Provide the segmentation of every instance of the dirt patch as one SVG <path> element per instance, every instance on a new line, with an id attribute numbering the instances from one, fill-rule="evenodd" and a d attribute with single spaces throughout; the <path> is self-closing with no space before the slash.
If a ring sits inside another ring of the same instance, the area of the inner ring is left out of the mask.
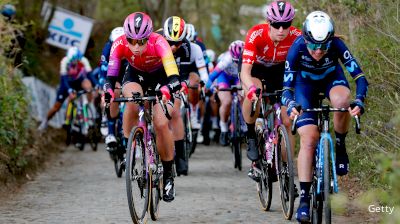
<path id="1" fill-rule="evenodd" d="M 374 213 L 369 212 L 366 205 L 361 205 L 359 201 L 360 201 L 360 197 L 364 192 L 368 190 L 362 185 L 360 180 L 358 177 L 346 176 L 344 177 L 339 177 L 339 186 L 341 187 L 340 191 L 345 193 L 348 199 L 348 201 L 346 204 L 345 216 L 349 217 L 353 220 L 360 220 L 359 224 L 360 223 L 379 223 L 382 217 L 378 216 Z"/>
<path id="2" fill-rule="evenodd" d="M 43 133 L 40 133 L 33 129 L 30 134 L 32 140 L 30 144 L 24 149 L 23 154 L 24 159 L 25 157 L 26 164 L 18 169 L 14 167 L 11 169 L 5 164 L 0 164 L 0 198 L 6 197 L 10 194 L 17 192 L 20 186 L 28 181 L 32 180 L 35 177 L 36 173 L 45 167 L 54 155 L 55 155 L 64 149 L 64 145 L 59 143 L 65 142 L 65 131 L 61 129 L 54 129 L 49 127 L 47 131 Z"/>

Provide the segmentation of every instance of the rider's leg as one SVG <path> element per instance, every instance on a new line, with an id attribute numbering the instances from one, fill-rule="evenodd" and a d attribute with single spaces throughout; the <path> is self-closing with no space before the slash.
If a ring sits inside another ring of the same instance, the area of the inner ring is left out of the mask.
<path id="1" fill-rule="evenodd" d="M 52 108 L 49 109 L 46 116 L 42 121 L 38 128 L 39 131 L 42 131 L 46 129 L 48 124 L 48 122 L 60 109 L 63 103 L 68 96 L 68 90 L 63 84 L 63 82 L 62 81 L 56 95 L 57 96 L 56 100 L 57 100 L 54 104 Z"/>
<path id="2" fill-rule="evenodd" d="M 110 105 L 110 118 L 109 116 L 107 120 L 108 126 L 108 134 L 105 139 L 105 143 L 110 147 L 115 145 L 117 141 L 116 140 L 115 136 L 116 122 L 117 118 L 119 115 L 119 103 L 115 102 L 112 102 Z M 114 93 L 116 97 L 119 97 L 121 93 L 120 87 L 121 87 L 119 82 L 117 82 L 115 86 L 115 88 Z"/>
<path id="3" fill-rule="evenodd" d="M 128 139 L 132 128 L 136 125 L 137 125 L 138 119 L 138 113 L 139 107 L 137 104 L 133 103 L 126 103 L 124 112 L 123 117 L 123 127 L 124 137 Z M 128 82 L 123 85 L 122 93 L 123 92 L 123 97 L 132 97 L 132 92 L 138 92 L 142 95 L 143 95 L 143 91 L 141 85 L 135 82 Z"/>
<path id="4" fill-rule="evenodd" d="M 310 125 L 310 124 L 298 128 L 298 132 L 300 136 L 300 147 L 297 164 L 298 166 L 298 176 L 300 184 L 300 199 L 299 206 L 297 210 L 296 215 L 298 221 L 306 221 L 310 219 L 309 211 L 310 205 L 310 196 L 309 194 L 312 183 L 312 173 L 313 167 L 314 153 L 318 140 L 319 136 L 318 127 L 315 125 Z"/>
<path id="5" fill-rule="evenodd" d="M 185 161 L 184 134 L 185 136 L 184 127 L 185 129 L 183 122 L 181 114 L 181 101 L 179 98 L 175 98 L 174 101 L 174 107 L 171 116 L 172 117 L 169 123 L 170 126 L 173 131 L 174 142 L 175 146 L 175 157 L 176 171 L 178 175 L 182 174 L 186 175 L 188 167 L 186 165 Z"/>
<path id="6" fill-rule="evenodd" d="M 294 153 L 296 146 L 295 148 L 296 141 L 295 143 L 295 138 L 292 134 L 291 130 L 292 122 L 289 118 L 287 114 L 287 108 L 286 106 L 282 106 L 281 109 L 281 116 L 282 122 L 284 125 L 288 134 L 289 139 L 291 148 L 291 152 L 292 158 L 294 158 L 295 152 Z M 285 148 L 284 150 L 283 148 L 282 151 L 283 161 L 287 161 Z"/>
<path id="7" fill-rule="evenodd" d="M 201 127 L 201 123 L 197 118 L 199 106 L 199 95 L 200 91 L 199 90 L 200 88 L 195 89 L 191 88 L 190 87 L 197 86 L 201 85 L 200 84 L 200 78 L 198 74 L 194 72 L 190 72 L 189 75 L 189 90 L 188 99 L 191 110 L 191 117 L 193 118 L 192 123 L 193 130 L 194 129 L 200 129 Z"/>
<path id="8" fill-rule="evenodd" d="M 220 127 L 221 131 L 220 144 L 224 146 L 228 145 L 228 130 L 229 132 L 228 125 L 228 119 L 230 114 L 230 110 L 232 101 L 232 96 L 230 92 L 226 91 L 221 91 L 217 93 L 220 100 L 220 106 L 219 110 L 220 120 Z"/>
<path id="9" fill-rule="evenodd" d="M 336 165 L 337 175 L 347 175 L 349 168 L 349 161 L 348 156 L 346 151 L 345 142 L 346 135 L 348 131 L 351 117 L 349 113 L 344 113 L 336 112 L 333 117 L 334 127 L 336 138 L 336 161 L 337 159 Z M 349 108 L 350 97 L 351 97 L 349 88 L 345 86 L 335 86 L 331 88 L 329 94 L 331 103 L 333 107 L 340 108 Z"/>
<path id="10" fill-rule="evenodd" d="M 256 110 L 254 116 L 251 116 L 252 104 L 252 102 L 246 97 L 247 95 L 248 90 L 245 86 L 245 91 L 244 96 L 242 112 L 243 116 L 248 128 L 247 134 L 248 142 L 248 147 L 247 156 L 250 160 L 255 161 L 257 161 L 259 157 L 257 147 L 256 149 L 256 144 L 255 140 L 256 136 L 255 131 L 255 121 L 259 114 L 260 108 L 260 101 L 257 102 L 257 105 Z M 258 88 L 262 89 L 262 85 L 260 80 L 258 78 L 252 77 L 252 81 L 257 87 Z"/>

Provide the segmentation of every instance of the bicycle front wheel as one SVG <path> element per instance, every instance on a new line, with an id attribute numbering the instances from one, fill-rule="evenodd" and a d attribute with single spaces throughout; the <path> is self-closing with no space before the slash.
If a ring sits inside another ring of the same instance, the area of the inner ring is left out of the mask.
<path id="1" fill-rule="evenodd" d="M 138 127 L 134 127 L 131 132 L 129 138 L 127 147 L 126 170 L 126 183 L 128 203 L 130 213 L 132 220 L 135 224 L 140 223 L 146 222 L 147 218 L 146 214 L 149 207 L 149 201 L 151 182 L 150 183 L 151 173 L 147 173 L 147 163 L 146 148 L 144 142 L 144 132 L 142 128 Z"/>
<path id="2" fill-rule="evenodd" d="M 271 204 L 272 200 L 272 181 L 268 174 L 272 172 L 270 172 L 269 169 L 273 169 L 265 162 L 261 162 L 260 160 L 261 166 L 261 178 L 259 182 L 257 184 L 257 189 L 262 210 L 267 211 L 271 210 L 270 209 Z"/>
<path id="3" fill-rule="evenodd" d="M 153 151 L 154 163 L 151 170 L 152 176 L 151 181 L 152 179 L 151 189 L 152 189 L 151 193 L 150 210 L 151 219 L 155 221 L 156 220 L 158 219 L 159 215 L 159 204 L 162 198 L 163 182 L 163 168 L 162 164 L 161 159 L 157 151 L 156 145 L 154 141 L 154 135 L 152 135 L 152 147 Z"/>
<path id="4" fill-rule="evenodd" d="M 291 147 L 289 137 L 285 127 L 282 125 L 280 125 L 277 130 L 278 134 L 278 142 L 275 148 L 276 149 L 275 156 L 275 162 L 277 170 L 279 183 L 280 193 L 281 199 L 282 209 L 285 219 L 291 220 L 293 213 L 294 202 L 295 198 L 294 185 L 294 178 L 293 161 L 291 151 Z"/>
<path id="5" fill-rule="evenodd" d="M 330 163 L 329 155 L 330 151 L 329 152 L 330 147 L 329 142 L 327 138 L 325 138 L 323 142 L 324 158 L 324 172 L 323 170 L 324 182 L 323 184 L 324 188 L 324 194 L 323 192 L 324 198 L 324 207 L 323 205 L 324 211 L 324 216 L 325 222 L 326 224 L 330 224 L 331 222 L 331 203 L 330 199 L 331 185 L 331 180 L 330 169 L 331 165 L 335 165 Z"/>

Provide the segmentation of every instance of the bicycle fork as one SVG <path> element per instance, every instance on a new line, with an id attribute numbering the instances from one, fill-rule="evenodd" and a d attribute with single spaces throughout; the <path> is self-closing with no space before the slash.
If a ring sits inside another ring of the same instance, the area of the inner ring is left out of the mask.
<path id="1" fill-rule="evenodd" d="M 330 137 L 329 133 L 321 133 L 321 137 L 317 148 L 318 161 L 317 162 L 318 171 L 321 175 L 317 182 L 317 194 L 320 194 L 322 186 L 322 182 L 324 179 L 324 174 L 323 170 L 324 166 L 325 165 L 329 166 L 329 164 L 324 164 L 324 149 L 323 151 L 324 143 L 324 139 L 328 140 L 329 144 L 329 151 L 331 159 L 332 166 L 333 186 L 333 191 L 334 193 L 338 193 L 338 185 L 336 171 L 333 143 L 332 139 Z M 332 187 L 332 183 L 328 183 L 331 185 Z"/>

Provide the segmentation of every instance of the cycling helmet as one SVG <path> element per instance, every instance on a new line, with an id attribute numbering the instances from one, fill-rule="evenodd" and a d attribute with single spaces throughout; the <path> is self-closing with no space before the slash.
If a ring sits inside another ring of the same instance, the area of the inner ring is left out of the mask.
<path id="1" fill-rule="evenodd" d="M 110 37 L 109 35 L 109 40 L 112 42 L 114 42 L 116 39 L 124 34 L 124 28 L 122 27 L 118 27 L 114 28 L 111 32 Z"/>
<path id="2" fill-rule="evenodd" d="M 240 40 L 236 40 L 231 43 L 229 47 L 229 51 L 234 61 L 238 61 L 242 53 L 244 46 L 244 42 Z"/>
<path id="3" fill-rule="evenodd" d="M 275 1 L 273 2 L 267 6 L 267 13 L 266 11 L 267 20 L 272 23 L 281 22 L 289 22 L 293 20 L 295 15 L 295 10 L 293 6 L 288 2 L 282 1 Z"/>
<path id="4" fill-rule="evenodd" d="M 305 23 L 304 21 L 302 33 L 304 38 L 308 41 L 312 43 L 319 44 L 323 44 L 329 42 L 330 40 L 334 35 L 334 24 L 332 20 L 329 16 L 329 15 L 324 12 L 320 11 L 314 11 L 309 14 L 306 18 Z"/>
<path id="5" fill-rule="evenodd" d="M 186 34 L 186 28 L 185 21 L 181 18 L 176 16 L 172 16 L 172 17 L 167 18 L 164 24 L 163 32 L 166 39 L 170 41 L 174 41 L 176 42 L 181 41 L 185 38 Z"/>
<path id="6" fill-rule="evenodd" d="M 16 9 L 14 5 L 10 4 L 7 4 L 3 5 L 3 6 L 1 10 L 2 15 L 8 18 L 8 20 L 12 20 L 11 19 L 16 13 Z"/>
<path id="7" fill-rule="evenodd" d="M 124 24 L 124 31 L 127 38 L 138 40 L 148 38 L 153 31 L 153 26 L 151 18 L 146 14 L 142 12 L 136 12 L 131 14 L 125 19 Z"/>
<path id="8" fill-rule="evenodd" d="M 207 55 L 211 62 L 214 62 L 215 60 L 215 56 L 216 56 L 215 52 L 211 49 L 208 49 L 205 51 Z"/>
<path id="9" fill-rule="evenodd" d="M 67 52 L 66 56 L 69 62 L 76 61 L 77 61 L 81 60 L 83 56 L 81 52 L 78 48 L 79 47 L 74 46 L 72 47 L 70 47 L 67 51 Z"/>
<path id="10" fill-rule="evenodd" d="M 195 28 L 193 24 L 186 24 L 186 34 L 187 32 L 186 37 L 187 39 L 192 42 L 194 41 L 196 36 L 197 36 L 197 34 L 195 30 Z"/>

